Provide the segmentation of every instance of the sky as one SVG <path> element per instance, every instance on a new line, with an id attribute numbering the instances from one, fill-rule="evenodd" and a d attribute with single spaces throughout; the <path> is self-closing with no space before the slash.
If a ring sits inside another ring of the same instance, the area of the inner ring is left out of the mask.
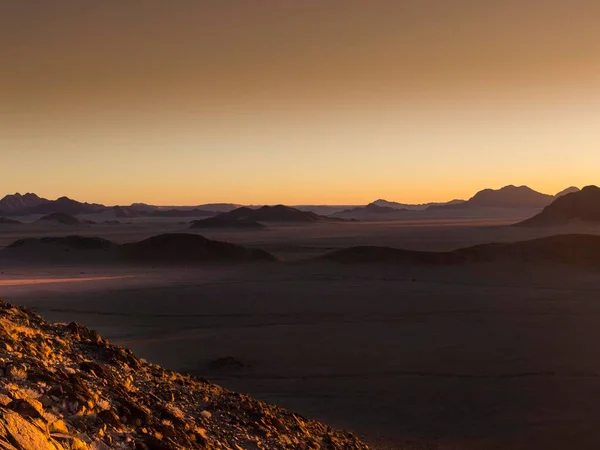
<path id="1" fill-rule="evenodd" d="M 105 203 L 199 204 L 209 202 L 315 204 L 362 204 L 381 198 L 407 203 L 468 198 L 482 188 L 526 184 L 544 193 L 555 193 L 571 185 L 599 184 L 600 150 L 600 2 L 542 0 L 214 0 L 165 2 L 161 0 L 83 2 L 19 0 L 0 4 L 0 194 L 32 191 L 49 198 L 65 195 L 81 200 Z"/>

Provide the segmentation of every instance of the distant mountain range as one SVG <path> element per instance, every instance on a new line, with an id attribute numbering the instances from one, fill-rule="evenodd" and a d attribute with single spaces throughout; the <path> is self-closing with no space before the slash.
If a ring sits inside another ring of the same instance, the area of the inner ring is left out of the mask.
<path id="1" fill-rule="evenodd" d="M 398 210 L 403 210 L 420 211 L 425 210 L 432 206 L 439 206 L 457 204 L 463 203 L 466 201 L 457 199 L 447 202 L 434 202 L 422 204 L 406 204 L 388 201 L 383 199 L 379 199 L 366 206 L 374 205 L 376 206 L 392 208 Z"/>
<path id="2" fill-rule="evenodd" d="M 81 202 L 66 197 L 62 197 L 55 200 L 46 199 L 32 193 L 22 195 L 17 193 L 3 197 L 0 201 L 0 216 L 9 216 L 46 215 L 56 213 L 60 213 L 72 215 L 80 215 L 108 213 L 117 218 L 130 218 L 147 216 L 154 217 L 212 217 L 222 212 L 231 211 L 239 206 L 231 204 L 216 204 L 200 205 L 196 207 L 161 207 L 140 203 L 136 203 L 129 206 L 107 206 L 100 204 Z"/>
<path id="3" fill-rule="evenodd" d="M 572 191 L 557 198 L 551 204 L 547 206 L 537 215 L 519 224 L 523 226 L 557 226 L 577 222 L 600 224 L 600 189 L 596 186 L 588 186 L 579 191 Z"/>
<path id="4" fill-rule="evenodd" d="M 478 192 L 467 201 L 443 205 L 433 205 L 427 210 L 455 209 L 486 208 L 543 208 L 559 197 L 579 190 L 578 188 L 571 187 L 555 195 L 544 194 L 536 191 L 526 186 L 519 186 L 509 185 L 496 190 L 492 189 L 486 189 Z"/>
<path id="5" fill-rule="evenodd" d="M 573 186 L 555 195 L 542 194 L 526 186 L 515 186 L 509 185 L 497 190 L 487 189 L 480 191 L 468 200 L 454 200 L 445 203 L 407 204 L 379 199 L 365 206 L 357 206 L 303 205 L 295 207 L 286 207 L 294 210 L 297 218 L 299 212 L 313 214 L 313 216 L 304 216 L 300 221 L 317 221 L 316 217 L 330 216 L 344 218 L 354 218 L 375 216 L 396 215 L 409 212 L 436 211 L 440 212 L 487 208 L 543 208 L 559 197 L 579 191 Z M 61 197 L 55 200 L 43 198 L 33 193 L 21 194 L 17 193 L 0 198 L 0 216 L 46 215 L 56 213 L 73 215 L 102 214 L 115 218 L 155 217 L 176 218 L 206 218 L 234 212 L 238 215 L 248 214 L 252 211 L 261 211 L 259 215 L 266 214 L 265 206 L 252 206 L 240 207 L 240 205 L 227 203 L 213 203 L 194 206 L 159 206 L 142 203 L 135 203 L 128 206 L 106 206 L 101 204 L 81 202 L 67 197 Z M 281 210 L 283 204 L 266 208 L 278 208 L 279 213 L 286 217 L 290 212 L 285 213 Z"/>

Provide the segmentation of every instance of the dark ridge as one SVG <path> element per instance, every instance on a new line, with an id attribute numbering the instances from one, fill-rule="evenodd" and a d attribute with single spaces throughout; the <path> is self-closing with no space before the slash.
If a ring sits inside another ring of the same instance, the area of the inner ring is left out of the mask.
<path id="1" fill-rule="evenodd" d="M 266 226 L 256 221 L 248 219 L 226 220 L 215 217 L 194 221 L 193 221 L 190 228 L 201 229 L 244 229 L 242 230 L 254 229 L 258 230 L 267 228 Z"/>
<path id="2" fill-rule="evenodd" d="M 83 203 L 66 197 L 61 197 L 59 199 L 38 205 L 27 209 L 24 213 L 31 214 L 45 214 L 60 213 L 70 215 L 101 213 L 109 209 L 106 206 L 98 204 Z"/>
<path id="3" fill-rule="evenodd" d="M 82 222 L 74 216 L 64 213 L 51 213 L 39 219 L 38 222 L 54 222 L 65 225 L 70 225 L 79 224 Z"/>
<path id="4" fill-rule="evenodd" d="M 214 261 L 229 262 L 254 261 L 276 261 L 277 259 L 266 251 L 255 249 L 249 249 L 239 245 L 218 241 L 210 240 L 196 234 L 163 234 L 138 242 L 126 244 L 121 246 L 125 258 L 131 260 L 142 262 L 181 263 L 208 262 Z"/>
<path id="5" fill-rule="evenodd" d="M 6 248 L 9 249 L 14 249 L 35 246 L 60 246 L 76 250 L 105 250 L 116 247 L 117 245 L 105 239 L 97 237 L 84 237 L 73 235 L 75 236 L 59 237 L 29 238 L 17 240 Z"/>
<path id="6" fill-rule="evenodd" d="M 22 225 L 22 222 L 4 217 L 0 217 L 0 225 Z"/>
<path id="7" fill-rule="evenodd" d="M 569 193 L 559 197 L 541 212 L 535 216 L 516 225 L 518 226 L 553 226 L 564 225 L 578 221 L 596 224 L 600 223 L 600 189 L 596 186 L 587 186 L 580 191 Z"/>
<path id="8" fill-rule="evenodd" d="M 206 263 L 215 262 L 224 263 L 270 261 L 278 261 L 275 257 L 267 252 L 259 249 L 250 249 L 239 245 L 218 241 L 210 240 L 198 235 L 190 234 L 164 234 L 149 238 L 143 241 L 119 245 L 102 238 L 74 236 L 60 237 L 29 238 L 19 240 L 8 246 L 2 252 L 5 256 L 23 258 L 35 261 L 43 261 L 54 258 L 60 257 L 62 261 L 75 257 L 80 262 L 83 257 L 85 262 L 93 263 L 99 261 L 106 262 L 130 262 L 159 264 L 180 263 Z"/>
<path id="9" fill-rule="evenodd" d="M 512 243 L 499 243 L 485 244 L 457 250 L 453 252 L 465 257 L 470 262 L 488 262 L 505 260 L 532 263 L 551 263 L 578 266 L 600 266 L 600 235 L 568 234 L 566 235 L 559 235 Z"/>
<path id="10" fill-rule="evenodd" d="M 334 219 L 316 214 L 309 211 L 303 211 L 283 205 L 278 205 L 274 206 L 264 206 L 257 209 L 253 209 L 248 207 L 241 207 L 230 212 L 221 214 L 215 217 L 219 220 L 225 221 L 248 220 L 246 221 L 265 222 L 294 223 L 312 223 L 330 221 L 338 221 L 342 219 Z"/>
<path id="11" fill-rule="evenodd" d="M 546 264 L 558 264 L 589 267 L 600 267 L 600 236 L 594 235 L 556 235 L 532 240 L 510 243 L 493 243 L 464 248 L 448 252 L 433 252 L 404 250 L 386 247 L 353 247 L 332 252 L 317 258 L 319 260 L 355 264 L 371 264 L 375 263 L 386 264 L 437 265 L 449 265 L 467 263 L 507 261 L 516 262 Z"/>
<path id="12" fill-rule="evenodd" d="M 342 263 L 363 264 L 396 264 L 441 265 L 459 264 L 465 262 L 465 259 L 459 255 L 452 252 L 434 252 L 406 250 L 387 247 L 367 246 L 358 246 L 339 250 L 329 253 L 318 258 L 320 260 L 330 261 Z"/>

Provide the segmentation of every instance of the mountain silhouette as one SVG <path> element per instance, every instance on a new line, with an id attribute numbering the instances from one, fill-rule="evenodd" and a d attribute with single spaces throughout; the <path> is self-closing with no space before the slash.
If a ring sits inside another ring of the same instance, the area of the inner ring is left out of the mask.
<path id="1" fill-rule="evenodd" d="M 7 195 L 0 200 L 0 213 L 6 215 L 20 215 L 29 209 L 51 202 L 49 200 L 42 198 L 32 193 L 27 193 L 23 195 L 16 193 L 11 195 Z"/>
<path id="2" fill-rule="evenodd" d="M 307 211 L 303 211 L 283 205 L 278 205 L 274 206 L 264 206 L 257 209 L 253 209 L 248 207 L 241 207 L 230 212 L 221 214 L 214 218 L 223 221 L 231 221 L 244 220 L 258 222 L 303 223 L 311 223 L 336 220 L 328 217 L 318 215 L 312 212 Z"/>
<path id="3" fill-rule="evenodd" d="M 550 226 L 563 225 L 574 222 L 600 223 L 600 189 L 596 186 L 588 186 L 579 191 L 570 193 L 559 197 L 541 212 L 535 216 L 518 224 L 522 226 Z"/>
<path id="4" fill-rule="evenodd" d="M 432 210 L 449 209 L 490 208 L 543 208 L 552 202 L 555 198 L 554 196 L 541 193 L 534 190 L 526 186 L 519 186 L 509 185 L 497 190 L 491 189 L 485 189 L 478 192 L 466 202 L 439 206 L 432 206 L 428 209 Z"/>
<path id="5" fill-rule="evenodd" d="M 402 211 L 408 211 L 408 209 L 401 209 L 393 207 L 387 206 L 381 206 L 375 202 L 374 202 L 362 207 L 358 207 L 345 210 L 338 213 L 334 214 L 334 216 L 340 216 L 362 214 L 396 214 Z"/>
<path id="6" fill-rule="evenodd" d="M 70 225 L 81 224 L 82 222 L 74 216 L 64 213 L 51 213 L 39 219 L 37 222 L 52 222 L 64 225 Z"/>

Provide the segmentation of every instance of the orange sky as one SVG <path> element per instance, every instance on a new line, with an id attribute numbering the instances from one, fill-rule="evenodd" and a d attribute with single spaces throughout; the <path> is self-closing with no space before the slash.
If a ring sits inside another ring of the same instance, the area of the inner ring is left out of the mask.
<path id="1" fill-rule="evenodd" d="M 420 202 L 470 197 L 477 189 L 523 183 L 550 194 L 570 185 L 595 184 L 600 161 L 600 26 L 600 4 L 596 1 L 520 0 L 465 0 L 225 1 L 51 2 L 23 1 L 0 4 L 0 141 L 1 163 L 0 192 L 35 191 L 51 198 L 61 195 L 106 203 L 132 203 L 193 204 L 215 201 L 246 203 L 363 203 L 381 197 L 404 202 Z"/>

